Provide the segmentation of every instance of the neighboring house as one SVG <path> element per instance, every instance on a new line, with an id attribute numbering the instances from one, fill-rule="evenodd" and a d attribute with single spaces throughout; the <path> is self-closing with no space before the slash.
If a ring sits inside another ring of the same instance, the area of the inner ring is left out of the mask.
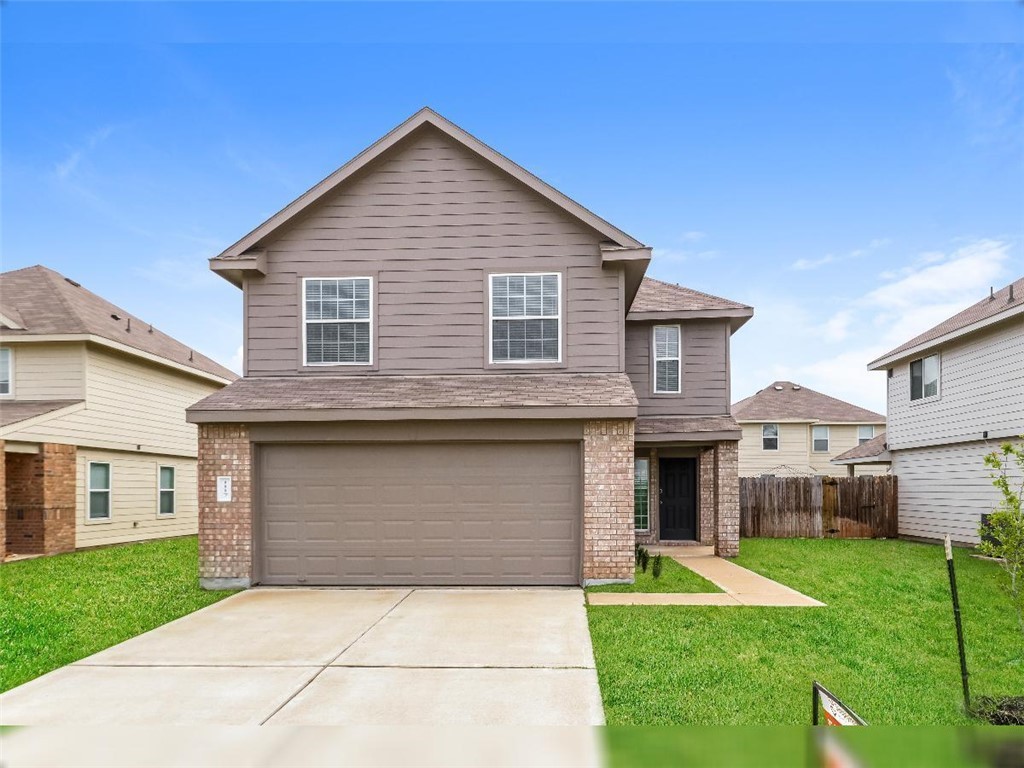
<path id="1" fill-rule="evenodd" d="M 237 378 L 233 373 L 49 268 L 36 266 L 0 274 L 0 438 L 4 459 L 0 464 L 0 542 L 4 542 L 4 554 L 51 554 L 85 547 L 196 533 L 198 512 L 196 493 L 197 428 L 185 421 L 185 408 Z"/>
<path id="2" fill-rule="evenodd" d="M 1024 277 L 870 363 L 868 369 L 888 372 L 888 424 L 887 441 L 894 474 L 899 477 L 899 531 L 902 536 L 931 540 L 949 535 L 956 543 L 977 544 L 981 515 L 991 512 L 1000 498 L 982 458 L 1008 439 L 1024 434 Z"/>
<path id="3" fill-rule="evenodd" d="M 739 474 L 744 477 L 767 475 L 788 476 L 832 475 L 836 468 L 830 462 L 842 453 L 871 440 L 885 431 L 885 416 L 787 381 L 777 381 L 752 396 L 732 405 L 732 414 L 742 427 L 742 438 L 739 448 Z M 880 474 L 886 471 L 885 465 L 866 465 L 857 469 L 857 474 Z"/>
<path id="4" fill-rule="evenodd" d="M 729 337 L 753 312 L 746 306 L 645 278 L 650 250 L 435 113 L 422 110 L 214 259 L 210 267 L 244 291 L 244 378 L 189 409 L 189 419 L 200 425 L 200 576 L 205 587 L 262 584 L 573 584 L 633 579 L 636 533 L 646 540 L 705 542 L 727 556 L 738 552 L 737 426 L 729 415 Z"/>
<path id="5" fill-rule="evenodd" d="M 891 463 L 885 431 L 871 439 L 864 441 L 847 451 L 840 454 L 831 460 L 832 464 L 845 467 L 849 476 L 855 476 L 860 469 L 862 474 L 866 474 L 869 468 L 877 468 L 881 471 L 889 472 Z"/>

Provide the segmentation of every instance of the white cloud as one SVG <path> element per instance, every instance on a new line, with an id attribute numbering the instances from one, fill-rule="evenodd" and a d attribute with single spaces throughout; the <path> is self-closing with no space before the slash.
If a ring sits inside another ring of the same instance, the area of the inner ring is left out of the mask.
<path id="1" fill-rule="evenodd" d="M 71 149 L 66 157 L 62 160 L 57 162 L 54 167 L 54 172 L 57 178 L 62 181 L 66 180 L 75 172 L 83 158 L 107 139 L 114 131 L 114 125 L 106 125 L 94 131 L 85 138 L 81 146 Z"/>
<path id="2" fill-rule="evenodd" d="M 664 248 L 654 248 L 652 254 L 652 259 L 662 263 L 681 263 L 689 261 L 700 260 L 705 261 L 714 259 L 718 257 L 719 253 L 714 250 L 696 250 Z"/>
<path id="3" fill-rule="evenodd" d="M 701 231 L 686 231 L 681 237 L 681 240 L 685 242 L 696 242 L 702 240 L 706 237 L 706 233 Z"/>
<path id="4" fill-rule="evenodd" d="M 888 238 L 874 238 L 865 247 L 853 249 L 844 254 L 829 253 L 824 256 L 815 259 L 801 258 L 791 264 L 791 269 L 802 271 L 812 270 L 828 264 L 860 258 L 890 245 L 892 241 Z"/>

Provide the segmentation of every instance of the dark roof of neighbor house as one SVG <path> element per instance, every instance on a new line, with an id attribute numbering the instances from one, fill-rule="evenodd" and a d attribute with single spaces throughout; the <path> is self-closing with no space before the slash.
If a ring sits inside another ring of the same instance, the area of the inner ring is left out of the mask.
<path id="1" fill-rule="evenodd" d="M 70 400 L 20 400 L 0 401 L 0 427 L 4 427 L 74 405 L 85 401 L 72 399 Z"/>
<path id="2" fill-rule="evenodd" d="M 739 421 L 799 421 L 829 423 L 885 423 L 885 417 L 879 414 L 788 381 L 777 381 L 752 396 L 735 403 L 732 407 L 732 415 Z"/>
<path id="3" fill-rule="evenodd" d="M 963 330 L 976 323 L 995 318 L 1002 313 L 1007 313 L 1024 305 L 1024 276 L 997 291 L 992 291 L 989 296 L 869 363 L 869 369 L 882 361 L 940 338 L 948 334 Z"/>
<path id="4" fill-rule="evenodd" d="M 291 411 L 293 419 L 302 420 L 295 412 L 409 409 L 425 412 L 435 409 L 461 409 L 570 408 L 574 409 L 617 408 L 636 409 L 637 401 L 631 382 L 624 373 L 590 374 L 538 374 L 416 375 L 250 377 L 240 379 L 207 397 L 187 410 L 190 418 L 205 412 L 220 414 L 219 418 L 234 412 Z"/>
<path id="5" fill-rule="evenodd" d="M 38 265 L 0 274 L 0 314 L 19 327 L 2 327 L 4 337 L 89 334 L 106 339 L 228 381 L 236 380 L 237 374 L 153 327 L 148 323 L 104 299 L 52 269 Z"/>
<path id="6" fill-rule="evenodd" d="M 656 312 L 677 310 L 688 311 L 748 310 L 752 313 L 752 308 L 746 305 L 689 288 L 644 276 L 638 292 L 630 308 L 630 313 L 643 312 Z"/>
<path id="7" fill-rule="evenodd" d="M 879 458 L 887 452 L 886 432 L 882 432 L 871 439 L 833 458 L 831 463 L 867 463 L 872 459 L 883 461 L 888 460 Z"/>

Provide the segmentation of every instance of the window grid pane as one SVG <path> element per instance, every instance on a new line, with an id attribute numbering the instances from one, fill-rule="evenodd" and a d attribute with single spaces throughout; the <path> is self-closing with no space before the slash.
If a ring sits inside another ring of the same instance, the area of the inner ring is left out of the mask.
<path id="1" fill-rule="evenodd" d="M 89 487 L 91 491 L 109 491 L 110 487 L 110 465 L 106 463 L 91 463 L 89 466 Z"/>
<path id="2" fill-rule="evenodd" d="M 306 364 L 349 364 L 370 363 L 370 351 L 371 287 L 369 278 L 342 278 L 338 279 L 308 279 L 305 284 L 306 337 Z"/>
<path id="3" fill-rule="evenodd" d="M 649 530 L 649 459 L 635 459 L 634 488 L 635 524 L 636 530 Z"/>
<path id="4" fill-rule="evenodd" d="M 160 490 L 173 490 L 175 486 L 175 469 L 172 467 L 160 467 L 160 480 L 159 484 Z"/>
<path id="5" fill-rule="evenodd" d="M 656 364 L 656 391 L 674 393 L 679 391 L 679 365 L 678 360 L 659 360 Z"/>
<path id="6" fill-rule="evenodd" d="M 162 515 L 170 515 L 175 513 L 175 507 L 174 490 L 161 490 L 159 494 L 159 513 Z"/>
<path id="7" fill-rule="evenodd" d="M 110 496 L 109 491 L 90 491 L 89 498 L 89 519 L 105 519 L 110 517 Z"/>
<path id="8" fill-rule="evenodd" d="M 538 361 L 557 362 L 559 358 L 560 323 L 559 316 L 559 281 L 557 273 L 540 275 L 509 275 L 491 276 L 491 359 L 495 362 L 519 362 Z"/>

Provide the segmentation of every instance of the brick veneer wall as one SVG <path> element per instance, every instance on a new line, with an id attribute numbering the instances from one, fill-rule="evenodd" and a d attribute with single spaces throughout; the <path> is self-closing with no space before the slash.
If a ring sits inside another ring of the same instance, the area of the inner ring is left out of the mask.
<path id="1" fill-rule="evenodd" d="M 738 441 L 725 441 L 717 443 L 715 451 L 715 472 L 717 480 L 717 490 L 718 500 L 717 509 L 715 554 L 724 557 L 736 557 L 739 552 L 739 517 L 738 446 Z"/>
<path id="2" fill-rule="evenodd" d="M 699 540 L 702 545 L 709 546 L 715 544 L 716 516 L 716 496 L 715 451 L 713 447 L 701 449 L 698 460 L 698 486 L 699 490 L 698 511 Z"/>
<path id="3" fill-rule="evenodd" d="M 201 424 L 198 431 L 199 571 L 201 586 L 210 589 L 246 587 L 251 583 L 252 543 L 252 452 L 248 429 L 245 425 Z M 216 485 L 217 476 L 230 476 L 232 480 L 232 502 L 217 502 Z"/>
<path id="4" fill-rule="evenodd" d="M 597 581 L 632 581 L 634 577 L 634 509 L 633 505 L 634 435 L 634 421 L 630 419 L 585 421 L 583 427 L 584 476 L 583 563 L 583 577 L 585 583 Z"/>
<path id="5" fill-rule="evenodd" d="M 76 446 L 46 443 L 41 445 L 38 454 L 5 453 L 5 524 L 7 543 L 6 550 L 13 554 L 54 554 L 73 551 L 76 545 L 75 532 L 76 498 Z"/>

